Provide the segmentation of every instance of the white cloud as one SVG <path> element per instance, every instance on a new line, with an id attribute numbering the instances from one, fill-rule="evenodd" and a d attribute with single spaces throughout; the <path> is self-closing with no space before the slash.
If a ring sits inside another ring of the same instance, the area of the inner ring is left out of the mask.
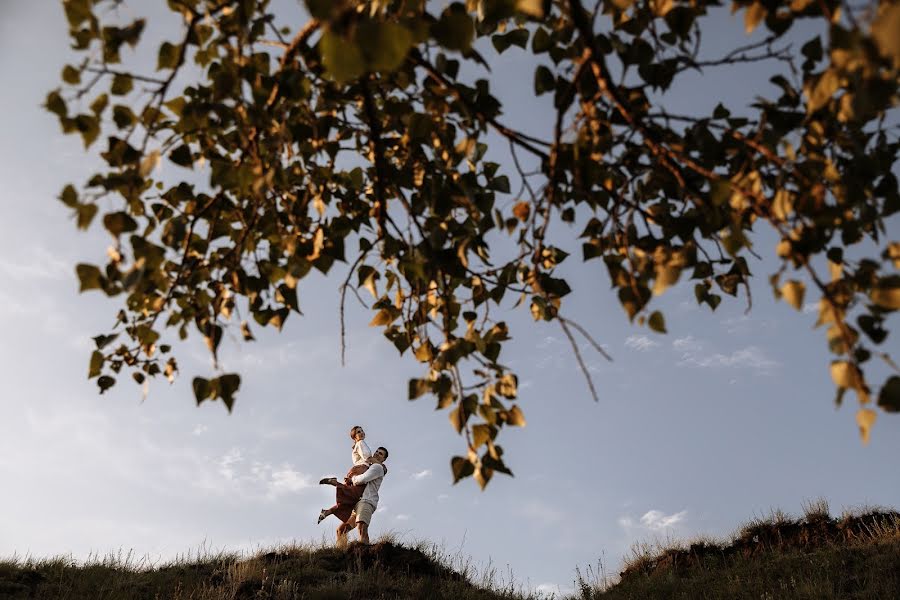
<path id="1" fill-rule="evenodd" d="M 198 436 L 203 434 L 208 431 L 208 427 L 206 425 L 202 424 L 198 424 L 194 429 L 192 432 L 192 435 Z"/>
<path id="2" fill-rule="evenodd" d="M 704 368 L 724 367 L 729 368 L 748 368 L 763 371 L 775 369 L 780 366 L 778 362 L 767 356 L 764 350 L 756 346 L 749 346 L 734 351 L 729 354 L 712 351 L 706 351 L 704 343 L 691 336 L 687 336 L 673 341 L 673 349 L 681 355 L 677 363 L 680 366 L 686 366 Z"/>
<path id="3" fill-rule="evenodd" d="M 439 502 L 443 502 L 449 499 L 449 495 L 445 494 L 440 494 L 436 497 Z"/>
<path id="4" fill-rule="evenodd" d="M 225 481 L 232 490 L 247 498 L 262 498 L 271 500 L 284 494 L 296 493 L 312 487 L 313 483 L 310 476 L 297 471 L 287 463 L 276 465 L 263 461 L 254 461 L 248 465 L 241 450 L 237 448 L 233 448 L 218 461 L 218 473 Z"/>
<path id="5" fill-rule="evenodd" d="M 702 349 L 702 344 L 697 339 L 689 335 L 687 336 L 673 340 L 672 345 L 675 350 L 685 352 L 695 352 Z"/>
<path id="6" fill-rule="evenodd" d="M 410 520 L 410 516 L 406 514 L 397 514 L 395 517 L 396 520 L 401 521 L 406 521 Z"/>
<path id="7" fill-rule="evenodd" d="M 637 351 L 644 352 L 651 350 L 653 348 L 660 346 L 660 343 L 651 339 L 645 335 L 632 335 L 625 339 L 625 346 Z"/>
<path id="8" fill-rule="evenodd" d="M 801 311 L 805 314 L 817 313 L 819 310 L 819 302 L 809 302 L 804 304 Z"/>
<path id="9" fill-rule="evenodd" d="M 289 466 L 285 464 L 275 469 L 271 470 L 269 484 L 269 491 L 276 495 L 283 493 L 295 493 L 312 487 L 312 482 L 309 476 L 298 472 Z"/>
<path id="10" fill-rule="evenodd" d="M 414 473 L 411 476 L 412 479 L 417 480 L 421 480 L 425 478 L 430 477 L 432 473 L 430 469 L 424 469 L 424 470 Z"/>
<path id="11" fill-rule="evenodd" d="M 683 521 L 687 511 L 685 510 L 670 515 L 666 515 L 658 510 L 650 510 L 643 515 L 640 519 L 640 523 L 646 528 L 657 531 L 671 527 Z"/>

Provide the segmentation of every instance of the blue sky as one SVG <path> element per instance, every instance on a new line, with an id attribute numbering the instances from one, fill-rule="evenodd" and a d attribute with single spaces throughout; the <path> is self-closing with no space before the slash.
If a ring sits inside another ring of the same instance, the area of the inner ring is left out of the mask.
<path id="1" fill-rule="evenodd" d="M 244 376 L 233 416 L 219 404 L 193 405 L 189 378 L 211 372 L 203 342 L 195 338 L 177 348 L 182 375 L 173 385 L 155 381 L 145 401 L 138 387 L 124 382 L 102 397 L 86 376 L 91 339 L 111 324 L 115 305 L 98 294 L 78 295 L 74 264 L 102 261 L 109 240 L 99 228 L 80 234 L 56 197 L 65 183 L 83 181 L 94 163 L 77 138 L 61 136 L 56 120 L 39 107 L 69 56 L 62 12 L 55 2 L 0 1 L 0 196 L 0 452 L 0 556 L 103 553 L 123 549 L 165 558 L 206 548 L 251 548 L 287 541 L 332 540 L 334 526 L 315 526 L 318 509 L 331 503 L 329 489 L 314 485 L 320 476 L 341 473 L 349 466 L 349 426 L 364 424 L 373 444 L 390 447 L 389 471 L 372 534 L 392 532 L 407 541 L 427 539 L 512 572 L 523 584 L 548 590 L 570 590 L 575 568 L 603 561 L 613 571 L 634 542 L 702 534 L 727 535 L 743 521 L 777 507 L 796 514 L 805 500 L 824 497 L 835 511 L 864 504 L 900 505 L 900 484 L 895 465 L 900 448 L 900 418 L 881 414 L 869 446 L 861 446 L 854 421 L 854 399 L 836 411 L 823 332 L 811 329 L 816 316 L 773 301 L 766 278 L 775 265 L 754 260 L 753 310 L 746 315 L 744 300 L 724 302 L 715 314 L 696 306 L 691 285 L 676 286 L 654 302 L 667 315 L 668 336 L 630 325 L 611 292 L 602 263 L 578 264 L 579 248 L 558 229 L 558 244 L 574 253 L 566 268 L 577 289 L 566 308 L 614 357 L 612 364 L 583 347 L 601 399 L 594 404 L 559 326 L 533 323 L 526 309 L 506 313 L 515 340 L 503 353 L 520 377 L 520 396 L 528 427 L 505 432 L 503 442 L 515 478 L 496 477 L 484 493 L 471 481 L 452 486 L 448 458 L 464 445 L 430 399 L 406 400 L 407 379 L 421 373 L 412 357 L 400 358 L 377 330 L 367 328 L 368 311 L 352 305 L 348 312 L 348 363 L 340 365 L 337 279 L 314 275 L 301 286 L 300 302 L 306 317 L 289 320 L 282 334 L 256 330 L 259 341 L 247 346 L 226 339 L 223 364 Z M 724 79 L 695 78 L 671 102 L 672 111 L 709 108 L 720 98 L 745 99 L 766 91 L 764 74 L 753 70 L 727 72 Z M 511 50 L 493 65 L 510 102 L 505 121 L 546 122 L 546 102 L 531 98 L 531 76 Z M 720 16 L 709 37 L 715 45 L 743 37 L 742 18 Z M 766 255 L 775 240 L 762 232 L 756 246 Z M 893 335 L 884 345 L 896 356 L 898 347 Z M 889 238 L 898 239 L 895 220 Z"/>

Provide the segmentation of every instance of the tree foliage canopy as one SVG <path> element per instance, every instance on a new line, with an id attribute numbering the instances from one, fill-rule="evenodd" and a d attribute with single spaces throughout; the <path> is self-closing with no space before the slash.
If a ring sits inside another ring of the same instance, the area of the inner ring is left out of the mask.
<path id="1" fill-rule="evenodd" d="M 547 230 L 554 222 L 568 223 L 585 261 L 601 260 L 628 319 L 664 333 L 667 324 L 651 300 L 679 281 L 692 285 L 698 302 L 715 310 L 724 296 L 749 295 L 748 256 L 773 252 L 781 266 L 770 278 L 775 295 L 798 309 L 815 299 L 833 358 L 831 373 L 840 398 L 852 389 L 861 405 L 856 418 L 865 440 L 880 408 L 900 412 L 900 377 L 869 382 L 863 368 L 874 355 L 897 369 L 882 350 L 889 315 L 900 307 L 900 243 L 889 240 L 886 222 L 900 207 L 897 176 L 900 3 L 884 0 L 861 5 L 832 0 L 735 0 L 747 32 L 767 30 L 756 44 L 739 39 L 725 55 L 709 56 L 701 36 L 719 2 L 702 0 L 473 0 L 440 4 L 416 0 L 306 0 L 308 23 L 279 23 L 266 0 L 167 0 L 184 24 L 163 43 L 140 44 L 146 21 L 122 19 L 121 0 L 64 0 L 71 39 L 81 61 L 62 70 L 63 87 L 48 94 L 45 107 L 105 161 L 101 170 L 60 195 L 82 229 L 98 218 L 114 239 L 105 265 L 77 265 L 81 291 L 95 289 L 123 299 L 114 329 L 97 337 L 88 372 L 103 392 L 128 373 L 139 383 L 162 373 L 172 380 L 179 369 L 163 334 L 200 332 L 214 358 L 226 326 L 252 341 L 251 325 L 281 327 L 298 306 L 300 283 L 313 268 L 327 274 L 337 260 L 350 265 L 341 296 L 367 289 L 374 297 L 372 322 L 401 353 L 411 353 L 423 366 L 422 377 L 409 382 L 409 399 L 432 395 L 465 440 L 466 452 L 450 462 L 455 480 L 472 475 L 483 487 L 495 472 L 510 473 L 496 438 L 503 427 L 526 424 L 517 400 L 517 378 L 499 359 L 509 328 L 492 317 L 490 307 L 522 301 L 535 319 L 559 323 L 583 367 L 575 337 L 587 332 L 565 316 L 565 300 L 575 283 L 558 274 L 568 252 L 551 244 Z M 764 62 L 776 92 L 745 106 L 718 106 L 709 114 L 671 114 L 666 95 L 686 74 L 701 71 L 730 86 L 729 66 Z M 535 95 L 551 94 L 547 140 L 504 118 L 487 58 L 496 51 L 531 54 Z M 192 380 L 196 400 L 221 399 L 230 411 L 240 382 L 237 373 Z M 775 248 L 753 248 L 754 228 L 770 227 L 780 240 Z M 508 146 L 509 165 L 486 159 L 488 137 Z M 155 72 L 137 72 L 131 50 L 155 53 Z M 821 33 L 799 43 L 790 37 L 801 21 L 817 23 Z"/>

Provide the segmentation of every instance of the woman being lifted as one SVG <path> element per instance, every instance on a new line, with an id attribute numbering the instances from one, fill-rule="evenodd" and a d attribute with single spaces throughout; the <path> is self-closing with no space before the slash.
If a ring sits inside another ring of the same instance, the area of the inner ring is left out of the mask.
<path id="1" fill-rule="evenodd" d="M 336 503 L 331 507 L 320 511 L 317 523 L 321 523 L 328 515 L 334 515 L 345 523 L 350 516 L 354 507 L 362 495 L 366 484 L 356 485 L 352 484 L 352 477 L 366 472 L 369 466 L 368 459 L 373 455 L 365 440 L 365 432 L 361 426 L 353 426 L 350 431 L 350 436 L 353 441 L 351 456 L 353 464 L 344 479 L 343 484 L 334 477 L 322 478 L 319 483 L 325 485 L 332 485 L 336 487 Z"/>

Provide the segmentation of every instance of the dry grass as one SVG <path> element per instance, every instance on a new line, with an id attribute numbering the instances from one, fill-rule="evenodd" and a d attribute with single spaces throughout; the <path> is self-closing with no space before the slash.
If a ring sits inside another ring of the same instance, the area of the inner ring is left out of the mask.
<path id="1" fill-rule="evenodd" d="M 516 583 L 512 573 L 499 571 L 493 564 L 477 565 L 459 550 L 452 552 L 430 542 L 401 543 L 401 537 L 390 533 L 369 546 L 354 544 L 341 548 L 326 544 L 290 544 L 243 554 L 203 548 L 168 562 L 157 562 L 125 552 L 94 556 L 80 562 L 68 557 L 49 558 L 15 557 L 0 561 L 0 600 L 32 598 L 47 600 L 295 600 L 380 599 L 537 600 L 541 597 Z M 876 507 L 862 507 L 844 511 L 839 518 L 830 517 L 826 503 L 817 499 L 804 505 L 804 516 L 796 519 L 778 510 L 753 518 L 726 540 L 707 537 L 635 544 L 621 574 L 610 573 L 604 561 L 576 571 L 574 600 L 591 600 L 704 598 L 710 600 L 798 598 L 811 600 L 900 598 L 900 513 Z"/>
<path id="2" fill-rule="evenodd" d="M 804 516 L 796 520 L 778 509 L 752 519 L 726 540 L 699 537 L 685 542 L 671 541 L 637 544 L 625 561 L 623 573 L 611 577 L 602 567 L 576 573 L 576 600 L 606 600 L 660 598 L 702 598 L 711 600 L 796 598 L 821 600 L 851 598 L 855 600 L 900 598 L 900 513 L 878 507 L 867 507 L 846 511 L 838 518 L 831 518 L 827 501 L 817 500 L 803 504 Z"/>
<path id="3" fill-rule="evenodd" d="M 307 600 L 402 598 L 439 598 L 469 600 L 516 600 L 533 598 L 509 576 L 503 576 L 490 564 L 480 567 L 460 552 L 448 553 L 438 545 L 421 542 L 409 547 L 396 543 L 396 536 L 388 535 L 378 539 L 370 546 L 355 544 L 340 549 L 329 545 L 289 544 L 252 553 L 211 552 L 204 549 L 169 562 L 159 563 L 127 553 L 94 556 L 82 562 L 66 557 L 39 559 L 29 557 L 0 560 L 0 599 L 36 598 L 40 599 L 181 600 Z"/>

